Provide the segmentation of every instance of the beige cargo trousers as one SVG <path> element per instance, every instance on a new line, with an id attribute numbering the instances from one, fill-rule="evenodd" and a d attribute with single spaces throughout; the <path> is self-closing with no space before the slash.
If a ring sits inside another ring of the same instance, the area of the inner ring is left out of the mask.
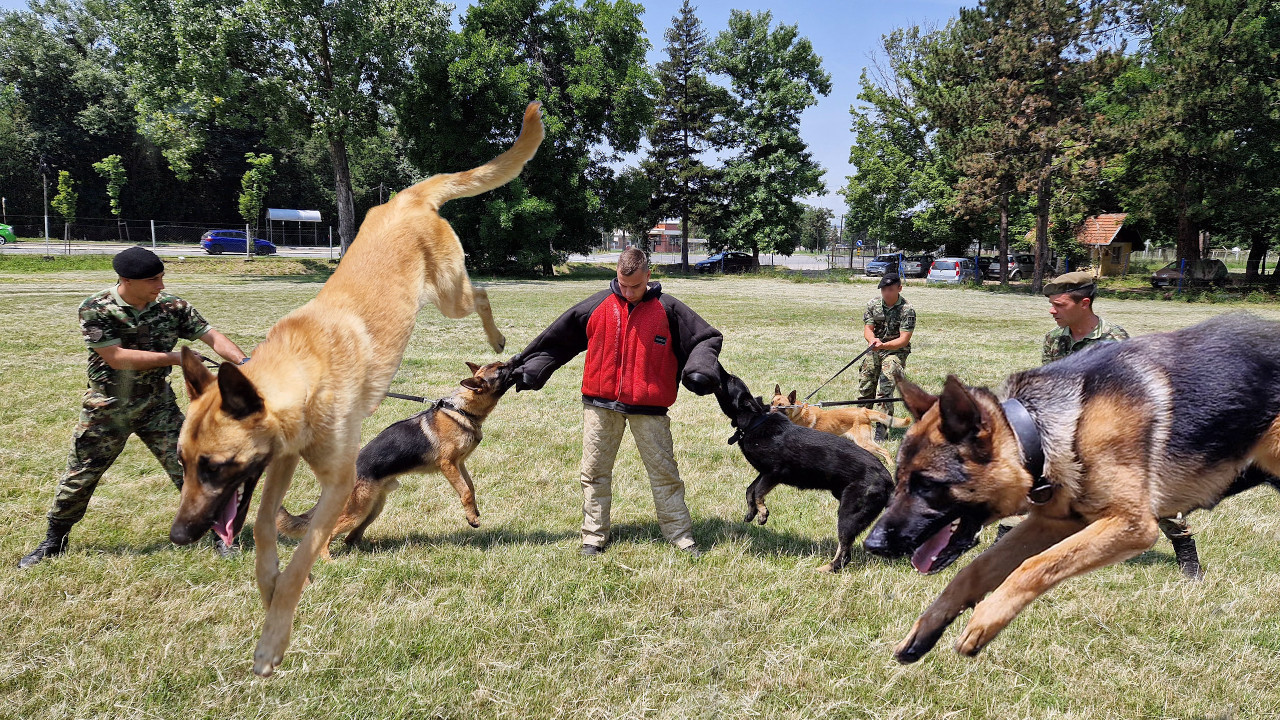
<path id="1" fill-rule="evenodd" d="M 583 544 L 603 547 L 609 539 L 613 468 L 625 428 L 629 425 L 650 481 L 658 523 L 665 539 L 682 550 L 695 544 L 691 531 L 691 517 L 685 501 L 685 489 L 674 456 L 669 416 L 628 414 L 584 404 L 583 456 L 579 472 L 584 497 L 582 534 Z"/>

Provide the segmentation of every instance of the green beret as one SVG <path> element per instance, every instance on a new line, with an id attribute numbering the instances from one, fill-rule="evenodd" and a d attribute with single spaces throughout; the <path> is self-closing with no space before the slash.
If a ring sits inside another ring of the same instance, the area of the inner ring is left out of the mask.
<path id="1" fill-rule="evenodd" d="M 1045 285 L 1043 291 L 1045 297 L 1050 297 L 1064 293 L 1092 289 L 1096 281 L 1091 271 L 1076 271 L 1058 276 L 1053 282 Z"/>

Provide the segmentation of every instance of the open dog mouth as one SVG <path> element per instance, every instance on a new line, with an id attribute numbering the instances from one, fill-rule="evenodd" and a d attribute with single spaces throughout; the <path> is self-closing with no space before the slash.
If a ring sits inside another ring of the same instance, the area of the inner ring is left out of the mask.
<path id="1" fill-rule="evenodd" d="M 977 536 L 983 525 L 982 520 L 971 514 L 963 514 L 958 517 L 947 520 L 920 545 L 913 552 L 910 560 L 913 567 L 922 574 L 933 574 L 946 568 L 962 555 L 977 544 Z"/>
<path id="2" fill-rule="evenodd" d="M 241 482 L 230 495 L 215 517 L 211 529 L 228 546 L 232 545 L 236 536 L 243 525 L 249 499 L 245 492 L 245 483 Z"/>

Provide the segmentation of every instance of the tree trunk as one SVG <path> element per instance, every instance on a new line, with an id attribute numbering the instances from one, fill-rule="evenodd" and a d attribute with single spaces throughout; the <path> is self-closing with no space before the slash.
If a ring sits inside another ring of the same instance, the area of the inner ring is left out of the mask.
<path id="1" fill-rule="evenodd" d="M 1031 289 L 1033 294 L 1041 294 L 1044 278 L 1044 265 L 1049 253 L 1048 246 L 1048 232 L 1050 201 L 1050 179 L 1047 172 L 1043 172 L 1037 186 L 1036 238 L 1035 255 L 1035 265 Z"/>
<path id="2" fill-rule="evenodd" d="M 1009 252 L 1008 223 L 1009 217 L 1009 210 L 1008 191 L 1001 193 L 999 206 L 1000 212 L 999 239 L 999 249 L 997 259 L 1000 269 L 999 279 L 1001 284 L 1008 286 L 1008 264 L 1007 260 Z"/>
<path id="3" fill-rule="evenodd" d="M 1248 258 L 1246 265 L 1246 282 L 1259 281 L 1261 274 L 1260 267 L 1269 245 L 1268 238 L 1265 232 L 1255 230 L 1252 234 Z"/>
<path id="4" fill-rule="evenodd" d="M 354 217 L 354 201 L 351 189 L 350 169 L 347 148 L 344 137 L 329 137 L 329 150 L 335 177 L 335 195 L 338 211 L 338 219 L 341 254 L 345 255 L 356 234 L 356 227 Z"/>
<path id="5" fill-rule="evenodd" d="M 1176 249 L 1177 260 L 1196 260 L 1200 258 L 1200 237 L 1198 229 L 1189 216 L 1188 204 L 1186 196 L 1188 190 L 1185 183 L 1181 186 L 1178 214 Z"/>

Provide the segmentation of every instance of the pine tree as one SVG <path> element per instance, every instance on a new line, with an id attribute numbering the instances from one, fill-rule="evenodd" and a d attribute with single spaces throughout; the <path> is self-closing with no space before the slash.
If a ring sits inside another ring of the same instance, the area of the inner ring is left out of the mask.
<path id="1" fill-rule="evenodd" d="M 665 33 L 667 59 L 657 65 L 656 77 L 661 89 L 655 104 L 656 121 L 648 136 L 651 152 L 642 167 L 657 187 L 653 202 L 660 215 L 680 217 L 682 240 L 681 271 L 688 272 L 688 256 L 690 217 L 708 196 L 709 188 L 715 177 L 715 171 L 700 159 L 713 146 L 717 125 L 728 104 L 727 92 L 707 79 L 707 36 L 689 0 L 684 0 L 679 13 Z"/>

